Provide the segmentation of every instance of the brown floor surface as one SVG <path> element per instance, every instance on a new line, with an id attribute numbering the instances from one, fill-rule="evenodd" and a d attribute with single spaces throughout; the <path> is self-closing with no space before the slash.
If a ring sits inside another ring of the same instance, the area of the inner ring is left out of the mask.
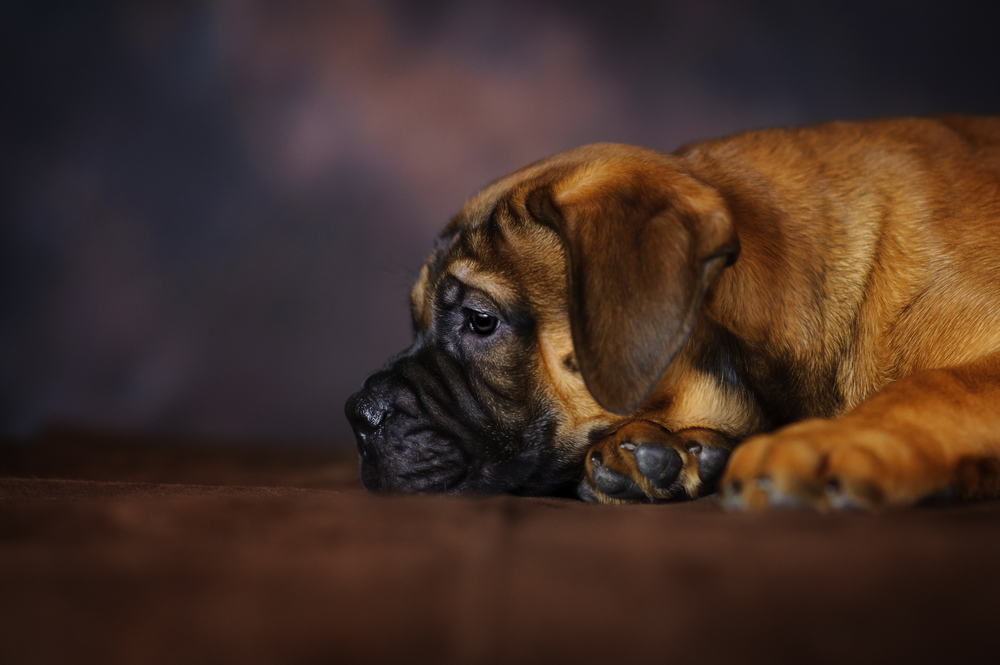
<path id="1" fill-rule="evenodd" d="M 1000 626 L 1000 502 L 985 502 L 877 515 L 725 514 L 710 500 L 663 506 L 603 507 L 556 499 L 373 496 L 358 486 L 355 458 L 315 451 L 224 448 L 175 441 L 61 433 L 24 445 L 0 445 L 0 663 L 364 663 L 757 662 L 776 663 L 995 662 Z"/>

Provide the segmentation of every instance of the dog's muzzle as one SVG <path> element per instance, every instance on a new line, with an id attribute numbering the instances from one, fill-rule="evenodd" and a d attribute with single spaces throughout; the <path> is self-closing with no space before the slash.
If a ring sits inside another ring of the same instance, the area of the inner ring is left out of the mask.
<path id="1" fill-rule="evenodd" d="M 359 451 L 362 483 L 370 491 L 411 492 L 446 492 L 458 489 L 469 470 L 469 461 L 459 443 L 440 428 L 428 414 L 414 388 L 384 369 L 369 377 L 361 391 L 350 397 L 344 409 L 354 431 Z"/>
<path id="2" fill-rule="evenodd" d="M 367 378 L 361 390 L 349 398 L 344 409 L 357 438 L 362 483 L 370 491 L 493 494 L 503 492 L 538 495 L 557 492 L 579 474 L 579 464 L 556 457 L 550 443 L 557 421 L 546 411 L 539 417 L 490 416 L 483 410 L 460 366 L 434 351 L 417 347 L 402 354 Z"/>

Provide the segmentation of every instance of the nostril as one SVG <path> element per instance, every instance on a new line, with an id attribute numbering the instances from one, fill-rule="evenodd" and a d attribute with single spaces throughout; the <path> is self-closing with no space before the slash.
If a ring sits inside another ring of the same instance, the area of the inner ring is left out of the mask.
<path id="1" fill-rule="evenodd" d="M 359 436 L 369 434 L 377 428 L 385 417 L 387 409 L 362 391 L 351 396 L 345 406 L 345 414 L 352 427 Z"/>
<path id="2" fill-rule="evenodd" d="M 345 406 L 345 414 L 354 431 L 360 456 L 367 462 L 372 462 L 371 454 L 372 438 L 381 422 L 385 417 L 385 409 L 374 399 L 363 390 L 351 396 Z"/>

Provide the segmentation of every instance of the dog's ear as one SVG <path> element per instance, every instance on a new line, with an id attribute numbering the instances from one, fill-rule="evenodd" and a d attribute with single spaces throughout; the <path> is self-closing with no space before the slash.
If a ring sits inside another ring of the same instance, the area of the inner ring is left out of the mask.
<path id="1" fill-rule="evenodd" d="M 578 366 L 589 391 L 602 407 L 619 414 L 630 414 L 642 405 L 690 333 L 704 295 L 723 268 L 737 259 L 739 243 L 728 208 L 717 191 L 680 170 L 676 159 L 644 151 L 640 154 L 589 162 L 567 176 L 534 190 L 526 200 L 529 211 L 539 222 L 554 227 L 563 239 L 568 259 L 568 311 Z"/>

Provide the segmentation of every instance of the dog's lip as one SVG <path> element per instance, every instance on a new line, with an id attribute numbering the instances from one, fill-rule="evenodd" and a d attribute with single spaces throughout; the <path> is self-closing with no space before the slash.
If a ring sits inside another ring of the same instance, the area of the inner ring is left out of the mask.
<path id="1" fill-rule="evenodd" d="M 473 474 L 473 467 L 464 465 L 449 469 L 436 469 L 437 473 L 431 473 L 429 469 L 418 472 L 385 474 L 377 456 L 361 457 L 359 462 L 362 485 L 369 491 L 408 494 L 463 494 L 476 491 L 474 484 L 468 481 Z"/>
<path id="2" fill-rule="evenodd" d="M 360 472 L 363 485 L 370 491 L 410 493 L 460 493 L 474 489 L 477 470 L 481 467 L 470 456 L 458 437 L 451 436 L 426 418 L 414 418 L 406 412 L 392 408 L 386 409 L 378 408 L 377 419 L 358 415 L 359 425 L 354 428 L 359 454 Z M 425 451 L 429 458 L 426 463 L 413 468 L 400 467 L 397 458 L 400 448 Z M 352 398 L 351 408 L 364 409 L 364 399 L 356 400 Z"/>
<path id="3" fill-rule="evenodd" d="M 359 473 L 362 484 L 365 489 L 373 492 L 380 491 L 381 487 L 380 478 L 376 462 L 362 454 L 359 457 Z"/>
<path id="4" fill-rule="evenodd" d="M 526 450 L 517 459 L 518 472 L 512 476 L 507 465 L 515 460 L 489 460 L 470 455 L 461 443 L 429 424 L 414 425 L 396 435 L 382 428 L 359 444 L 361 480 L 368 491 L 391 493 L 444 494 L 455 495 L 492 495 L 504 492 L 528 495 L 534 495 L 547 491 L 537 483 L 536 475 L 540 469 L 538 460 L 532 461 Z M 453 463 L 419 469 L 396 469 L 391 453 L 383 450 L 381 445 L 390 439 L 404 441 L 421 435 L 444 439 L 439 444 L 449 448 L 462 459 L 454 459 Z M 550 473 L 560 475 L 550 468 Z M 546 486 L 554 483 L 545 481 Z"/>

